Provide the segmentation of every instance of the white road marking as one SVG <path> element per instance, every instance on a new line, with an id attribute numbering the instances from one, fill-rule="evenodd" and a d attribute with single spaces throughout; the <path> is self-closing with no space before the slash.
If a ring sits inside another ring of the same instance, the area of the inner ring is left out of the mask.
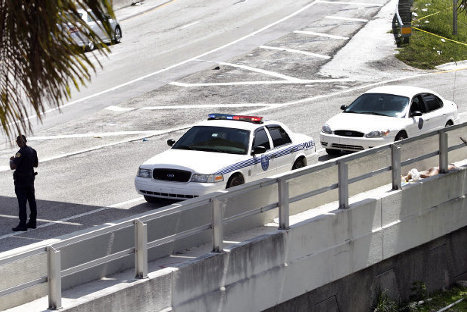
<path id="1" fill-rule="evenodd" d="M 239 103 L 237 104 L 211 104 L 189 105 L 184 105 L 162 106 L 151 106 L 140 108 L 143 110 L 160 110 L 183 109 L 194 109 L 215 108 L 223 108 L 227 107 L 232 108 L 251 107 L 260 106 L 273 106 L 277 104 L 265 103 Z"/>
<path id="2" fill-rule="evenodd" d="M 126 112 L 136 109 L 134 108 L 125 107 L 117 106 L 109 106 L 104 109 L 117 112 Z"/>
<path id="3" fill-rule="evenodd" d="M 75 219 L 95 213 L 102 211 L 110 208 L 104 207 L 106 208 L 102 208 L 84 213 L 72 216 L 58 220 L 46 220 L 40 219 L 37 221 L 44 221 L 49 223 L 42 224 L 37 226 L 37 228 L 42 228 L 51 226 L 56 224 L 75 225 L 82 225 L 81 223 L 77 223 L 69 222 L 68 221 Z M 15 232 L 0 236 L 0 239 L 2 239 L 18 235 L 19 234 L 24 234 L 34 229 L 31 229 L 25 232 Z"/>
<path id="4" fill-rule="evenodd" d="M 333 4 L 337 4 L 341 5 L 344 4 L 349 5 L 368 6 L 372 6 L 381 7 L 384 5 L 382 4 L 371 3 L 363 2 L 356 2 L 338 1 L 329 1 L 319 0 L 319 3 Z"/>
<path id="5" fill-rule="evenodd" d="M 334 39 L 338 39 L 347 40 L 350 38 L 348 37 L 340 36 L 327 34 L 323 33 L 319 33 L 308 31 L 294 31 L 294 33 L 301 34 L 303 34 L 315 36 L 326 37 Z"/>
<path id="6" fill-rule="evenodd" d="M 325 59 L 329 59 L 331 58 L 330 56 L 313 53 L 310 52 L 293 49 L 287 48 L 283 48 L 267 46 L 260 46 L 260 48 L 265 49 L 274 50 L 283 51 L 291 53 L 296 53 L 314 57 Z"/>
<path id="7" fill-rule="evenodd" d="M 129 204 L 131 204 L 139 202 L 145 202 L 144 197 L 140 196 L 141 197 L 136 198 L 126 201 L 111 205 L 110 208 L 121 208 Z"/>
<path id="8" fill-rule="evenodd" d="M 340 20 L 349 21 L 364 22 L 368 22 L 368 20 L 367 19 L 351 18 L 345 17 L 331 16 L 327 16 L 324 18 L 331 19 Z"/>
<path id="9" fill-rule="evenodd" d="M 193 22 L 189 24 L 185 25 L 181 27 L 180 28 L 180 29 L 184 29 L 192 26 L 199 23 L 199 21 L 195 21 L 197 22 Z"/>
<path id="10" fill-rule="evenodd" d="M 290 84 L 302 84 L 323 83 L 344 82 L 355 81 L 347 78 L 343 78 L 341 79 L 324 79 L 306 80 L 302 80 L 298 79 L 293 81 L 284 80 L 264 81 L 245 81 L 237 82 L 215 83 L 191 83 L 171 82 L 170 84 L 175 86 L 184 87 L 196 87 L 219 86 L 229 86 L 252 85 L 267 85 Z"/>
<path id="11" fill-rule="evenodd" d="M 233 63 L 220 62 L 219 64 L 221 65 L 244 69 L 250 71 L 256 72 L 259 73 L 278 78 L 290 81 L 300 81 L 300 79 L 286 75 L 275 72 L 270 71 L 258 68 L 251 67 L 246 65 L 232 64 Z"/>
<path id="12" fill-rule="evenodd" d="M 66 107 L 80 103 L 96 97 L 116 90 L 159 74 L 173 69 L 208 55 L 221 50 L 258 34 L 297 15 L 315 5 L 319 3 L 318 1 L 314 1 L 302 8 L 262 28 L 240 38 L 221 46 L 206 52 L 194 57 L 148 74 L 113 87 L 102 91 L 68 103 L 60 106 L 60 109 Z M 52 108 L 52 109 L 45 111 L 44 114 L 50 113 L 59 109 L 59 108 Z M 37 115 L 30 115 L 26 120 L 30 120 L 37 117 Z"/>

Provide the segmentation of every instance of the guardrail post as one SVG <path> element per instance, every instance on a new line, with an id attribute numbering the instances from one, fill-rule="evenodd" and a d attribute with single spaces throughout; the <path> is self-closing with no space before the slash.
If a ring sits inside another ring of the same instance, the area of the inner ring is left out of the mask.
<path id="1" fill-rule="evenodd" d="M 219 253 L 223 251 L 223 210 L 225 203 L 216 198 L 211 198 L 212 208 L 212 217 L 213 239 L 213 252 L 217 252 Z"/>
<path id="2" fill-rule="evenodd" d="M 395 190 L 400 190 L 401 188 L 401 150 L 400 146 L 399 146 L 395 144 L 391 145 L 391 159 L 392 181 L 392 189 Z"/>
<path id="3" fill-rule="evenodd" d="M 50 246 L 47 247 L 48 261 L 48 299 L 49 309 L 56 310 L 61 308 L 61 256 L 60 251 Z"/>
<path id="4" fill-rule="evenodd" d="M 147 241 L 147 225 L 140 221 L 137 218 L 134 222 L 135 226 L 135 274 L 136 278 L 146 278 L 148 273 L 148 264 Z"/>
<path id="5" fill-rule="evenodd" d="M 348 165 L 343 161 L 339 161 L 338 164 L 338 183 L 339 205 L 339 209 L 345 209 L 349 207 L 349 202 L 348 181 Z"/>
<path id="6" fill-rule="evenodd" d="M 446 132 L 442 131 L 439 134 L 439 171 L 440 173 L 444 173 L 448 172 L 448 135 Z"/>
<path id="7" fill-rule="evenodd" d="M 289 182 L 284 179 L 278 179 L 278 184 L 279 206 L 279 229 L 284 230 L 290 229 L 289 228 Z"/>

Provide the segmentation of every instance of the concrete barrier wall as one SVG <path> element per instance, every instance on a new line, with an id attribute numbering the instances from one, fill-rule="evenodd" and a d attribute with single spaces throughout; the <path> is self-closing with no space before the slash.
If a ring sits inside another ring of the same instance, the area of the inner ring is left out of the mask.
<path id="1" fill-rule="evenodd" d="M 349 209 L 332 211 L 294 225 L 288 231 L 280 231 L 241 243 L 221 254 L 210 254 L 166 271 L 149 274 L 148 281 L 138 281 L 117 290 L 109 295 L 66 310 L 71 311 L 107 310 L 120 311 L 152 311 L 262 311 L 349 276 L 382 263 L 416 247 L 443 237 L 460 229 L 465 233 L 467 222 L 467 167 L 443 175 L 439 175 L 405 187 L 402 191 L 380 192 L 367 193 L 366 199 L 352 204 Z M 336 298 L 329 298 L 320 306 L 331 307 L 338 303 Z M 394 284 L 394 275 L 378 276 L 388 284 Z M 467 261 L 459 264 L 456 272 L 467 272 Z M 139 288 L 144 295 L 135 293 Z M 356 308 L 347 311 L 361 311 Z"/>

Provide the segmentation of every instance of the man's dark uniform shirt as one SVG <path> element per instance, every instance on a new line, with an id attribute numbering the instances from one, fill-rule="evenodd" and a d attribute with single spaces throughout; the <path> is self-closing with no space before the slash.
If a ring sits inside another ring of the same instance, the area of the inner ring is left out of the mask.
<path id="1" fill-rule="evenodd" d="M 28 146 L 24 146 L 17 152 L 13 161 L 16 166 L 16 169 L 13 175 L 14 179 L 15 186 L 30 186 L 34 184 L 35 175 L 34 171 L 34 167 L 38 167 L 38 161 L 37 152 L 32 148 Z"/>

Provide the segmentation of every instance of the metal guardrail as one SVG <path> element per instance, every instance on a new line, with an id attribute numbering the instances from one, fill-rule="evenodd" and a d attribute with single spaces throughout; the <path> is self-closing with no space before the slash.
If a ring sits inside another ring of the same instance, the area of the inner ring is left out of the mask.
<path id="1" fill-rule="evenodd" d="M 303 168 L 282 175 L 274 179 L 264 179 L 231 189 L 227 192 L 201 197 L 192 201 L 173 206 L 164 211 L 148 214 L 137 219 L 131 220 L 76 236 L 46 247 L 11 256 L 0 260 L 0 267 L 7 264 L 33 256 L 47 254 L 47 275 L 7 289 L 0 290 L 0 298 L 7 295 L 44 283 L 48 283 L 48 295 L 49 309 L 59 309 L 61 305 L 61 284 L 62 278 L 131 255 L 135 255 L 135 272 L 136 278 L 146 278 L 148 273 L 148 250 L 153 248 L 207 231 L 212 231 L 212 252 L 222 252 L 223 246 L 224 227 L 227 223 L 236 221 L 274 209 L 278 208 L 279 224 L 279 229 L 289 229 L 290 204 L 333 190 L 338 189 L 338 197 L 339 209 L 345 209 L 349 207 L 349 185 L 386 172 L 391 171 L 391 182 L 393 190 L 401 189 L 401 167 L 433 157 L 438 155 L 440 173 L 448 172 L 448 153 L 467 146 L 464 142 L 448 147 L 448 133 L 460 129 L 467 129 L 467 122 L 429 133 L 424 135 L 363 151 L 313 166 Z M 134 246 L 63 270 L 61 268 L 61 248 L 72 246 L 83 241 L 92 239 L 133 227 L 135 238 Z M 200 207 L 209 204 L 211 208 L 212 223 L 202 225 L 148 242 L 147 222 Z M 224 213 L 227 201 L 231 199 L 239 198 L 248 192 L 276 184 L 278 188 L 278 201 L 262 207 L 257 207 L 229 217 L 225 218 Z M 330 185 L 324 185 L 293 197 L 289 197 L 289 182 L 297 178 L 316 173 L 336 166 L 338 170 L 337 182 Z M 389 165 L 349 179 L 348 163 L 380 152 L 391 153 L 391 165 Z M 401 160 L 401 147 L 434 136 L 439 136 L 438 151 L 427 153 L 411 159 Z"/>

